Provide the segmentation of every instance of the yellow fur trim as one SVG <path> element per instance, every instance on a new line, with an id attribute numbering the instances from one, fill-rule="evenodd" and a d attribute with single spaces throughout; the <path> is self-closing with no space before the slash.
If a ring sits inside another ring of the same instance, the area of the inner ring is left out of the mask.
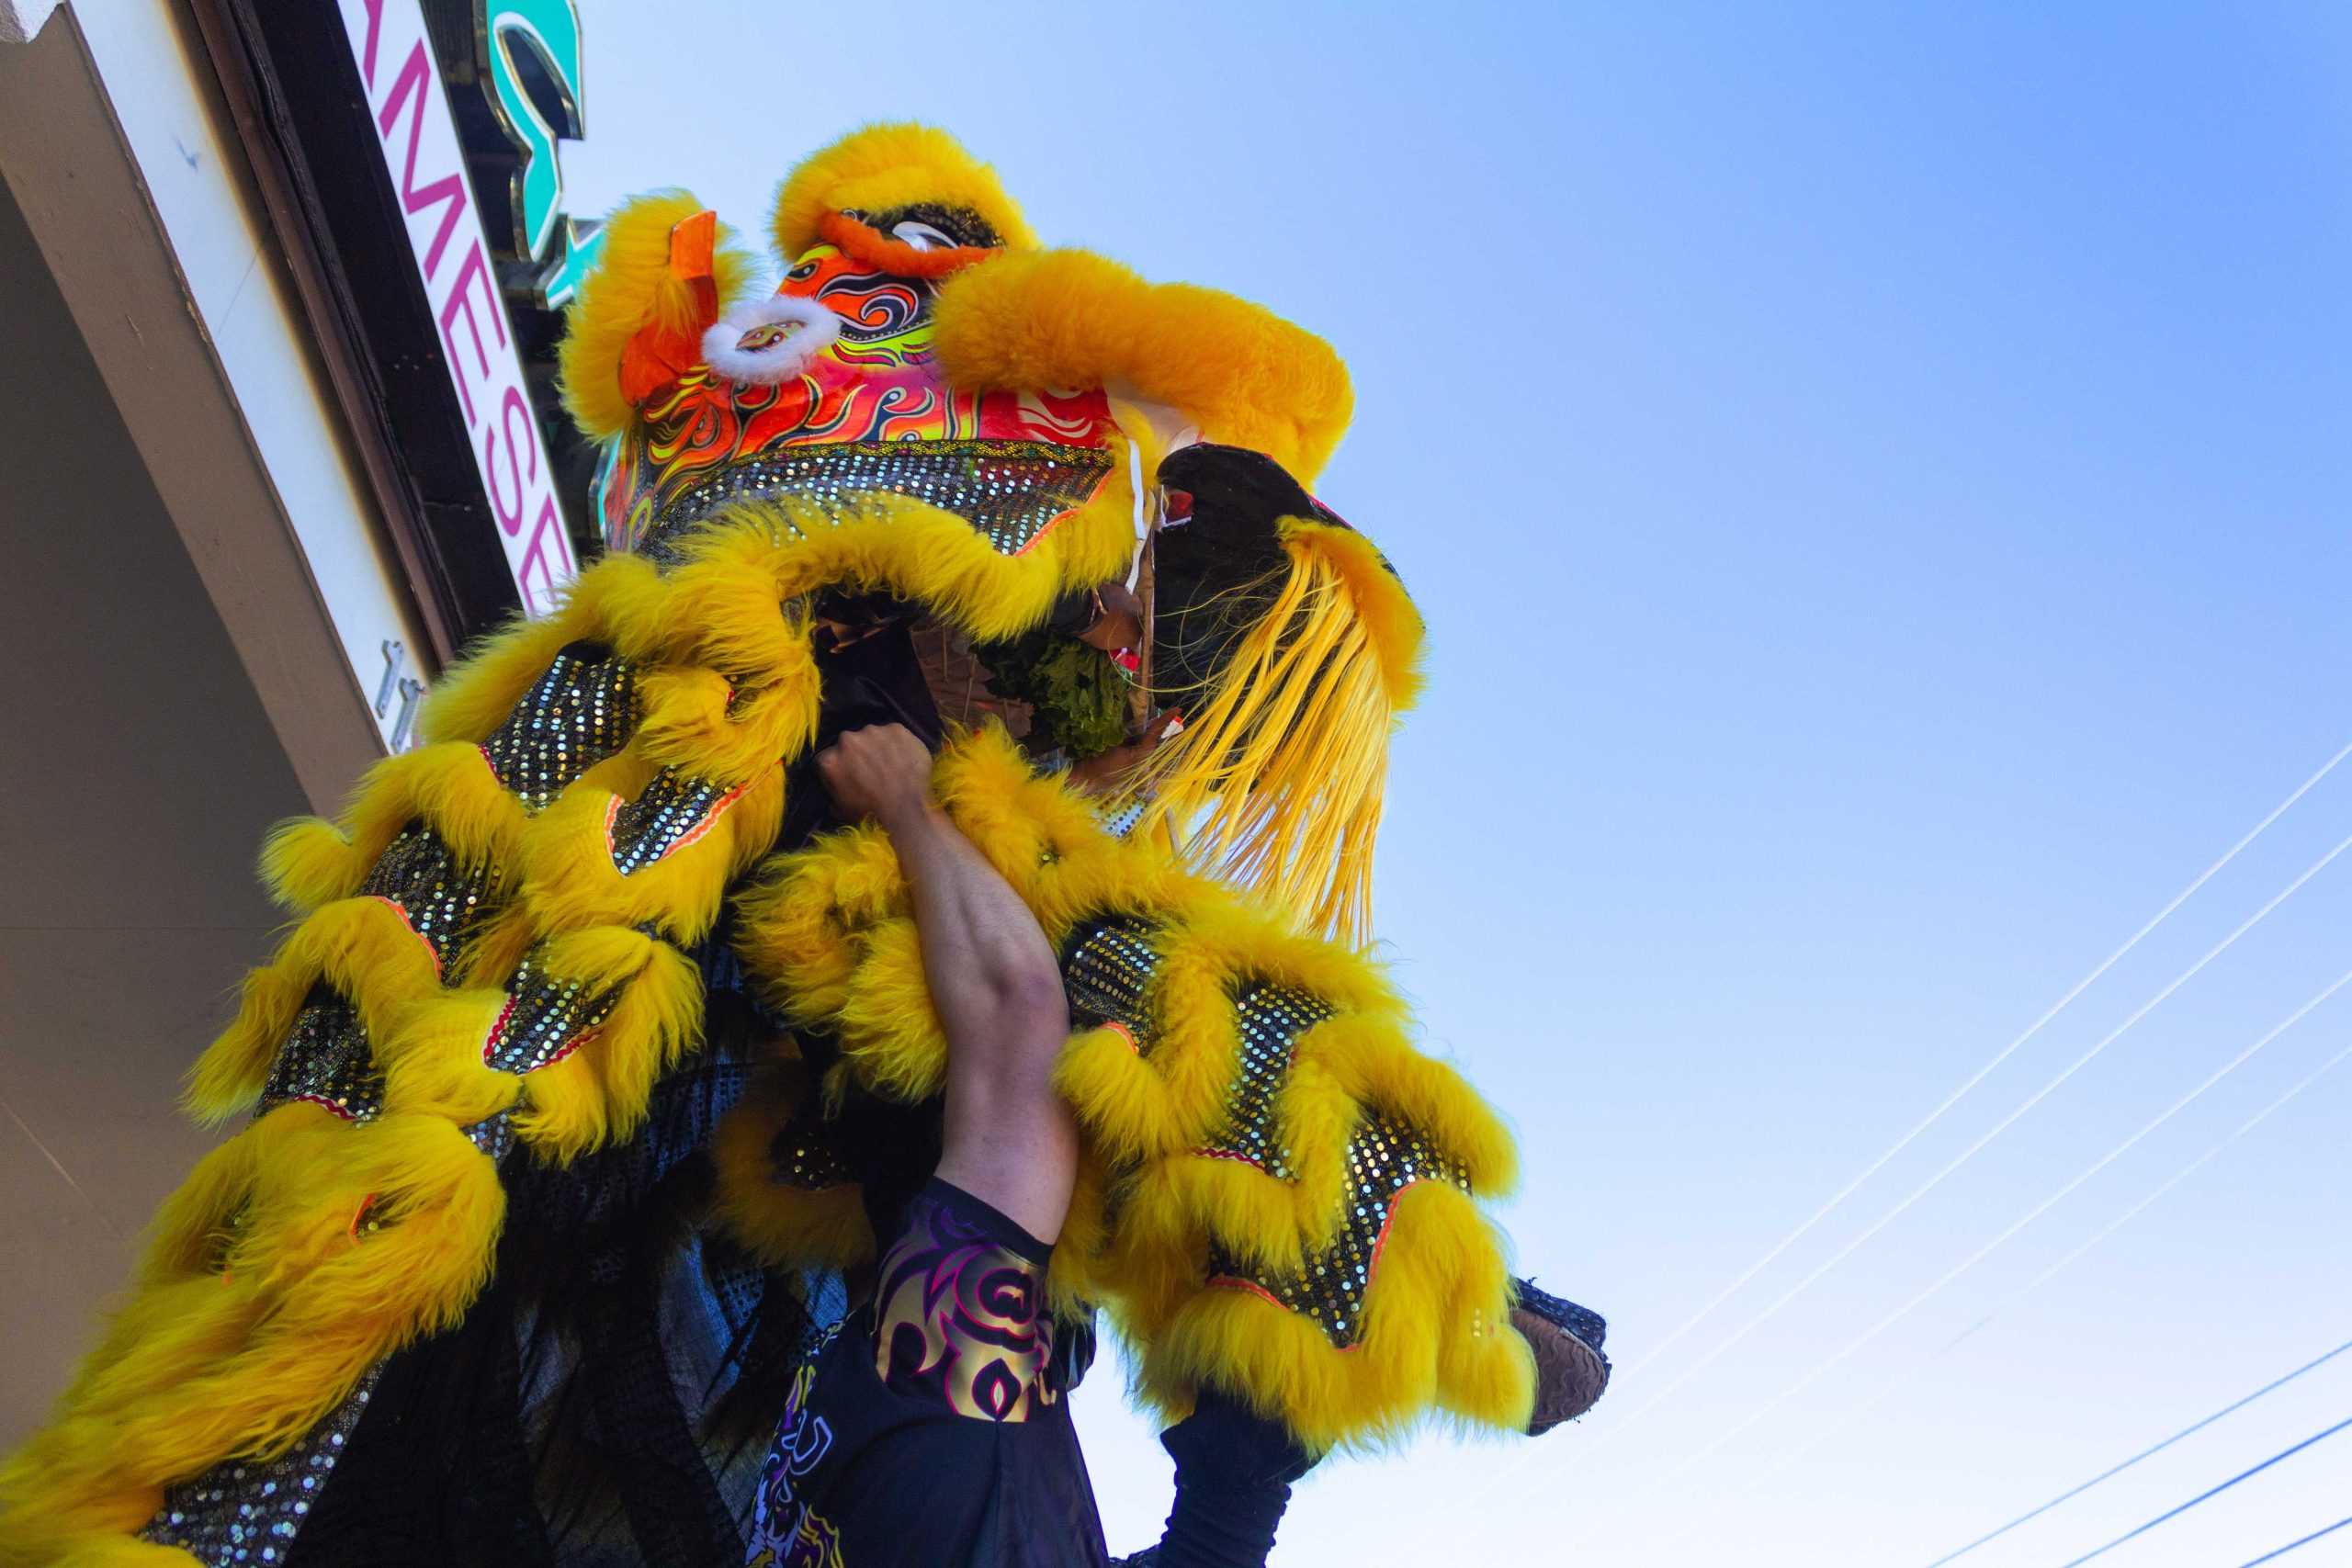
<path id="1" fill-rule="evenodd" d="M 1247 1264 L 1278 1269 L 1311 1264 L 1343 1224 L 1348 1146 L 1368 1115 L 1391 1115 L 1413 1123 L 1462 1166 L 1475 1195 L 1498 1196 L 1517 1179 L 1510 1134 L 1453 1071 L 1413 1048 L 1405 1008 L 1378 971 L 1355 953 L 1313 939 L 1185 871 L 1157 839 L 1104 835 L 1091 804 L 1033 771 L 994 728 L 951 745 L 934 767 L 933 794 L 1060 943 L 1079 919 L 1109 912 L 1143 915 L 1158 956 L 1149 1000 L 1155 1030 L 1146 1055 L 1121 1032 L 1104 1027 L 1072 1038 L 1057 1065 L 1056 1083 L 1076 1110 L 1085 1137 L 1078 1186 L 1050 1280 L 1057 1303 L 1107 1298 L 1159 1359 L 1148 1368 L 1155 1397 L 1179 1406 L 1205 1367 L 1225 1383 L 1265 1387 L 1319 1441 L 1374 1440 L 1435 1404 L 1487 1426 L 1522 1423 L 1529 1385 L 1525 1347 L 1501 1326 L 1502 1256 L 1471 1200 L 1439 1183 L 1418 1184 L 1402 1198 L 1368 1303 L 1364 1343 L 1339 1352 L 1313 1324 L 1235 1288 L 1207 1285 L 1200 1267 L 1211 1243 Z M 923 1100 L 943 1086 L 946 1046 L 923 979 L 917 933 L 887 838 L 860 829 L 782 858 L 739 907 L 743 959 L 790 1015 L 826 1020 L 842 1043 L 842 1069 L 870 1091 L 902 1100 Z M 1234 998 L 1244 984 L 1261 980 L 1320 999 L 1333 1012 L 1300 1033 L 1273 1102 L 1272 1134 L 1289 1156 L 1290 1179 L 1202 1152 L 1223 1142 L 1241 1051 Z M 1231 1355 L 1224 1334 L 1257 1334 L 1259 1314 L 1275 1314 L 1254 1360 Z M 1116 1169 L 1117 1224 L 1108 1215 Z"/>
<path id="2" fill-rule="evenodd" d="M 439 993 L 440 978 L 432 947 L 389 900 L 365 897 L 342 900 L 316 910 L 285 942 L 270 964 L 247 975 L 238 1014 L 191 1067 L 186 1091 L 187 1109 L 198 1120 L 219 1124 L 244 1113 L 259 1095 L 277 1049 L 313 985 L 322 978 L 356 1005 L 372 1040 L 382 1041 L 417 1003 Z"/>
<path id="3" fill-rule="evenodd" d="M 1534 1373 L 1531 1351 L 1508 1323 L 1508 1276 L 1498 1241 L 1474 1205 L 1441 1182 L 1421 1182 L 1398 1194 L 1385 1241 L 1363 1299 L 1361 1339 L 1347 1348 L 1337 1348 L 1311 1320 L 1249 1290 L 1214 1285 L 1187 1294 L 1163 1317 L 1122 1314 L 1121 1325 L 1142 1349 L 1137 1391 L 1171 1414 L 1190 1407 L 1193 1388 L 1207 1382 L 1284 1420 L 1308 1448 L 1374 1447 L 1400 1435 L 1433 1406 L 1481 1427 L 1523 1431 L 1533 1401 Z"/>
<path id="4" fill-rule="evenodd" d="M 749 782 L 784 758 L 797 757 L 813 742 L 820 706 L 820 682 L 804 642 L 798 650 L 802 657 L 782 669 L 764 671 L 772 677 L 759 687 L 739 688 L 717 671 L 696 666 L 663 666 L 646 671 L 638 682 L 644 716 L 633 741 L 637 752 L 656 765 L 676 765 L 699 777 L 730 784 Z"/>
<path id="5" fill-rule="evenodd" d="M 387 1110 L 426 1112 L 466 1125 L 523 1101 L 514 1123 L 517 1135 L 549 1160 L 560 1164 L 631 1133 L 640 1123 L 653 1086 L 699 1039 L 704 998 L 700 975 L 692 962 L 668 943 L 628 927 L 602 927 L 567 932 L 548 940 L 537 952 L 548 979 L 575 984 L 589 997 L 616 993 L 609 1011 L 566 1055 L 524 1077 L 490 1067 L 483 1053 L 510 1000 L 502 987 L 449 993 L 424 1004 L 376 1053 L 386 1077 Z"/>
<path id="6" fill-rule="evenodd" d="M 162 1487 L 232 1457 L 266 1458 L 289 1449 L 345 1397 L 368 1368 L 407 1341 L 455 1324 L 488 1278 L 504 1206 L 494 1163 L 438 1118 L 393 1116 L 349 1126 L 315 1106 L 296 1103 L 276 1109 L 204 1162 L 161 1215 L 136 1292 L 115 1317 L 47 1427 L 0 1467 L 0 1562 L 53 1562 L 67 1550 L 105 1551 L 87 1536 L 133 1531 L 155 1507 Z"/>
<path id="7" fill-rule="evenodd" d="M 1183 729 L 1151 753 L 1123 787 L 1145 811 L 1142 831 L 1178 830 L 1193 864 L 1254 890 L 1306 924 L 1353 944 L 1368 928 L 1374 852 L 1385 795 L 1389 739 L 1401 707 L 1393 679 L 1409 679 L 1414 651 L 1395 646 L 1397 615 L 1412 615 L 1409 601 L 1379 599 L 1363 578 L 1370 547 L 1345 531 L 1320 525 L 1285 525 L 1284 548 L 1292 566 L 1273 606 L 1245 634 L 1207 690 L 1175 701 L 1186 713 Z"/>
<path id="8" fill-rule="evenodd" d="M 855 971 L 842 1006 L 834 1019 L 846 1063 L 863 1084 L 892 1098 L 917 1103 L 944 1090 L 946 1063 L 944 1029 L 933 1005 L 924 973 L 919 934 L 911 918 L 879 924 L 863 937 Z"/>
<path id="9" fill-rule="evenodd" d="M 501 986 L 510 976 L 538 933 L 528 911 L 510 904 L 493 914 L 465 945 L 455 967 L 456 982 L 462 987 Z"/>
<path id="10" fill-rule="evenodd" d="M 666 610 L 671 590 L 654 564 L 636 555 L 605 557 L 586 569 L 566 589 L 558 611 L 536 621 L 517 618 L 489 637 L 433 685 L 420 717 L 420 730 L 427 740 L 482 742 L 502 726 L 564 646 L 576 641 L 603 642 L 632 660 L 650 660 L 661 657 L 666 646 Z"/>
<path id="11" fill-rule="evenodd" d="M 385 1076 L 386 1109 L 442 1117 L 459 1126 L 477 1122 L 514 1104 L 521 1092 L 521 1079 L 488 1067 L 482 1060 L 482 1047 L 503 1014 L 509 999 L 502 989 L 480 988 L 447 993 L 421 1003 L 394 1035 L 376 1042 L 373 1058 Z"/>
<path id="12" fill-rule="evenodd" d="M 874 213 L 923 201 L 977 211 L 1014 249 L 1035 247 L 1036 238 L 989 165 L 980 163 L 945 132 L 928 126 L 905 122 L 870 125 L 847 135 L 807 158 L 794 169 L 777 192 L 770 232 L 778 255 L 790 262 L 820 241 L 818 222 L 827 213 L 853 209 Z"/>
<path id="13" fill-rule="evenodd" d="M 594 441 L 606 440 L 628 429 L 635 412 L 618 379 L 623 352 L 641 328 L 655 326 L 679 333 L 701 330 L 692 292 L 671 267 L 671 233 L 677 224 L 705 210 L 697 198 L 684 191 L 666 191 L 633 197 L 605 220 L 602 254 L 567 312 L 567 332 L 558 349 L 560 379 L 564 404 L 582 431 Z M 748 254 L 727 243 L 724 228 L 712 259 L 718 302 L 722 309 L 743 290 L 755 267 Z"/>
<path id="14" fill-rule="evenodd" d="M 672 572 L 683 657 L 702 659 L 723 671 L 783 670 L 804 655 L 807 629 L 788 619 L 784 604 L 821 588 L 888 590 L 920 602 L 981 641 L 1013 637 L 1043 622 L 1062 594 L 1124 574 L 1133 551 L 1132 488 L 1121 465 L 1091 502 L 1051 526 L 1020 555 L 1003 556 L 966 518 L 909 497 L 876 495 L 837 511 L 808 502 L 737 503 L 723 509 L 687 547 L 687 560 Z"/>
<path id="15" fill-rule="evenodd" d="M 769 979 L 767 997 L 796 1021 L 811 1021 L 836 1014 L 847 1000 L 847 987 L 858 961 L 853 935 L 910 908 L 909 896 L 888 837 L 880 829 L 859 825 L 828 836 L 824 853 L 785 856 L 770 863 L 761 880 L 737 896 L 745 958 Z"/>
<path id="16" fill-rule="evenodd" d="M 614 836 L 625 794 L 574 785 L 532 822 L 524 842 L 519 897 L 545 932 L 660 921 L 686 942 L 698 941 L 715 920 L 727 884 L 772 843 L 781 820 L 785 780 L 781 765 L 772 762 L 762 775 L 730 791 L 707 810 L 698 827 L 657 860 L 625 874 L 615 862 Z"/>
<path id="17" fill-rule="evenodd" d="M 1004 256 L 967 268 L 944 284 L 935 306 L 936 343 L 943 368 L 958 387 L 1010 389 L 1102 386 L 1119 396 L 1172 405 L 1198 423 L 1204 439 L 1261 450 L 1310 485 L 1345 433 L 1353 406 L 1346 366 L 1323 340 L 1236 296 L 1188 285 L 1151 285 L 1117 262 L 1080 250 L 1057 250 Z"/>
<path id="18" fill-rule="evenodd" d="M 512 860 L 525 818 L 520 806 L 498 781 L 480 750 L 469 743 L 427 746 L 385 759 L 371 767 L 354 791 L 340 828 L 319 818 L 297 818 L 279 824 L 266 840 L 262 859 L 263 879 L 279 903 L 300 913 L 356 893 L 387 845 L 410 822 L 422 819 L 464 863 L 502 867 Z"/>
<path id="19" fill-rule="evenodd" d="M 795 1187 L 778 1180 L 771 1154 L 775 1141 L 814 1090 L 804 1064 L 795 1060 L 772 1064 L 742 1102 L 720 1120 L 711 1149 L 717 1174 L 716 1208 L 719 1218 L 753 1255 L 780 1268 L 816 1262 L 838 1269 L 851 1269 L 874 1258 L 876 1247 L 857 1185 L 848 1182 L 815 1190 Z"/>
<path id="20" fill-rule="evenodd" d="M 578 978 L 584 987 L 618 985 L 620 992 L 605 1021 L 569 1055 L 524 1078 L 525 1107 L 514 1122 L 518 1136 L 551 1163 L 563 1164 L 604 1144 L 628 1137 L 642 1122 L 652 1088 L 700 1040 L 705 999 L 701 976 L 694 962 L 672 944 L 632 931 L 613 928 L 569 933 L 551 942 L 545 954 L 549 975 L 559 978 Z"/>

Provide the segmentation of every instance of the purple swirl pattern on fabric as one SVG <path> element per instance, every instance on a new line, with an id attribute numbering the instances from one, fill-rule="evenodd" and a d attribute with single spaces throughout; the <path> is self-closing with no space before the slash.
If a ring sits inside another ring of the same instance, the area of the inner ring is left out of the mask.
<path id="1" fill-rule="evenodd" d="M 882 1260 L 876 1301 L 876 1372 L 896 1392 L 935 1396 L 957 1416 L 1002 1423 L 1026 1421 L 1036 1406 L 1054 1400 L 1043 1376 L 1051 1348 L 1051 1324 L 1043 1317 L 1044 1267 L 991 1238 L 978 1226 L 926 1193 L 912 1205 L 901 1237 Z"/>
<path id="2" fill-rule="evenodd" d="M 838 1530 L 811 1508 L 802 1494 L 804 1482 L 832 1449 L 833 1435 L 825 1418 L 808 1410 L 808 1398 L 824 1348 L 841 1327 L 838 1323 L 797 1374 L 755 1497 L 753 1523 L 746 1568 L 844 1568 Z"/>

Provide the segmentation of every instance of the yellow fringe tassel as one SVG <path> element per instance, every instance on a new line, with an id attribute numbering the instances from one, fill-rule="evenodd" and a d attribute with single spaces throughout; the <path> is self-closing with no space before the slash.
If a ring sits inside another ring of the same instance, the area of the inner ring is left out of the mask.
<path id="1" fill-rule="evenodd" d="M 1243 637 L 1210 687 L 1192 699 L 1175 695 L 1184 713 L 1183 729 L 1151 753 L 1125 786 L 1125 798 L 1145 808 L 1140 832 L 1173 832 L 1185 840 L 1193 865 L 1261 894 L 1312 931 L 1329 932 L 1352 946 L 1368 929 L 1374 850 L 1384 800 L 1389 740 L 1398 716 L 1408 700 L 1413 651 L 1398 649 L 1398 616 L 1411 616 L 1409 601 L 1379 592 L 1350 549 L 1370 547 L 1328 525 L 1285 524 L 1283 546 L 1292 564 L 1274 605 Z"/>

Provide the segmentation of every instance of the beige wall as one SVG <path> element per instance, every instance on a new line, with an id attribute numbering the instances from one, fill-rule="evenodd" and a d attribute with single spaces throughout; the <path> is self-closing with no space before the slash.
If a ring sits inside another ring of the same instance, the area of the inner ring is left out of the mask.
<path id="1" fill-rule="evenodd" d="M 304 795 L 239 659 L 13 201 L 0 192 L 0 883 L 8 908 L 0 925 L 0 1446 L 21 1437 L 62 1383 L 105 1295 L 122 1285 L 134 1238 L 149 1212 L 210 1141 L 174 1110 L 178 1076 L 228 1013 L 228 993 L 245 966 L 265 957 L 275 916 L 253 883 L 252 852 L 269 821 L 305 808 Z"/>

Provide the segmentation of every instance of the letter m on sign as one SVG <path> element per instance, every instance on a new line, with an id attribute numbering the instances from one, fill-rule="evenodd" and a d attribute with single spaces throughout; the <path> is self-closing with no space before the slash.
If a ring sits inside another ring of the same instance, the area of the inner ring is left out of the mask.
<path id="1" fill-rule="evenodd" d="M 404 105 L 407 108 L 407 142 L 401 193 L 405 211 L 413 215 L 438 202 L 443 206 L 438 227 L 424 264 L 428 280 L 436 274 L 438 264 L 464 209 L 467 198 L 461 175 L 454 169 L 420 189 L 417 184 L 417 164 L 432 67 L 424 41 L 420 39 L 408 54 L 378 116 L 378 126 L 389 151 Z"/>

